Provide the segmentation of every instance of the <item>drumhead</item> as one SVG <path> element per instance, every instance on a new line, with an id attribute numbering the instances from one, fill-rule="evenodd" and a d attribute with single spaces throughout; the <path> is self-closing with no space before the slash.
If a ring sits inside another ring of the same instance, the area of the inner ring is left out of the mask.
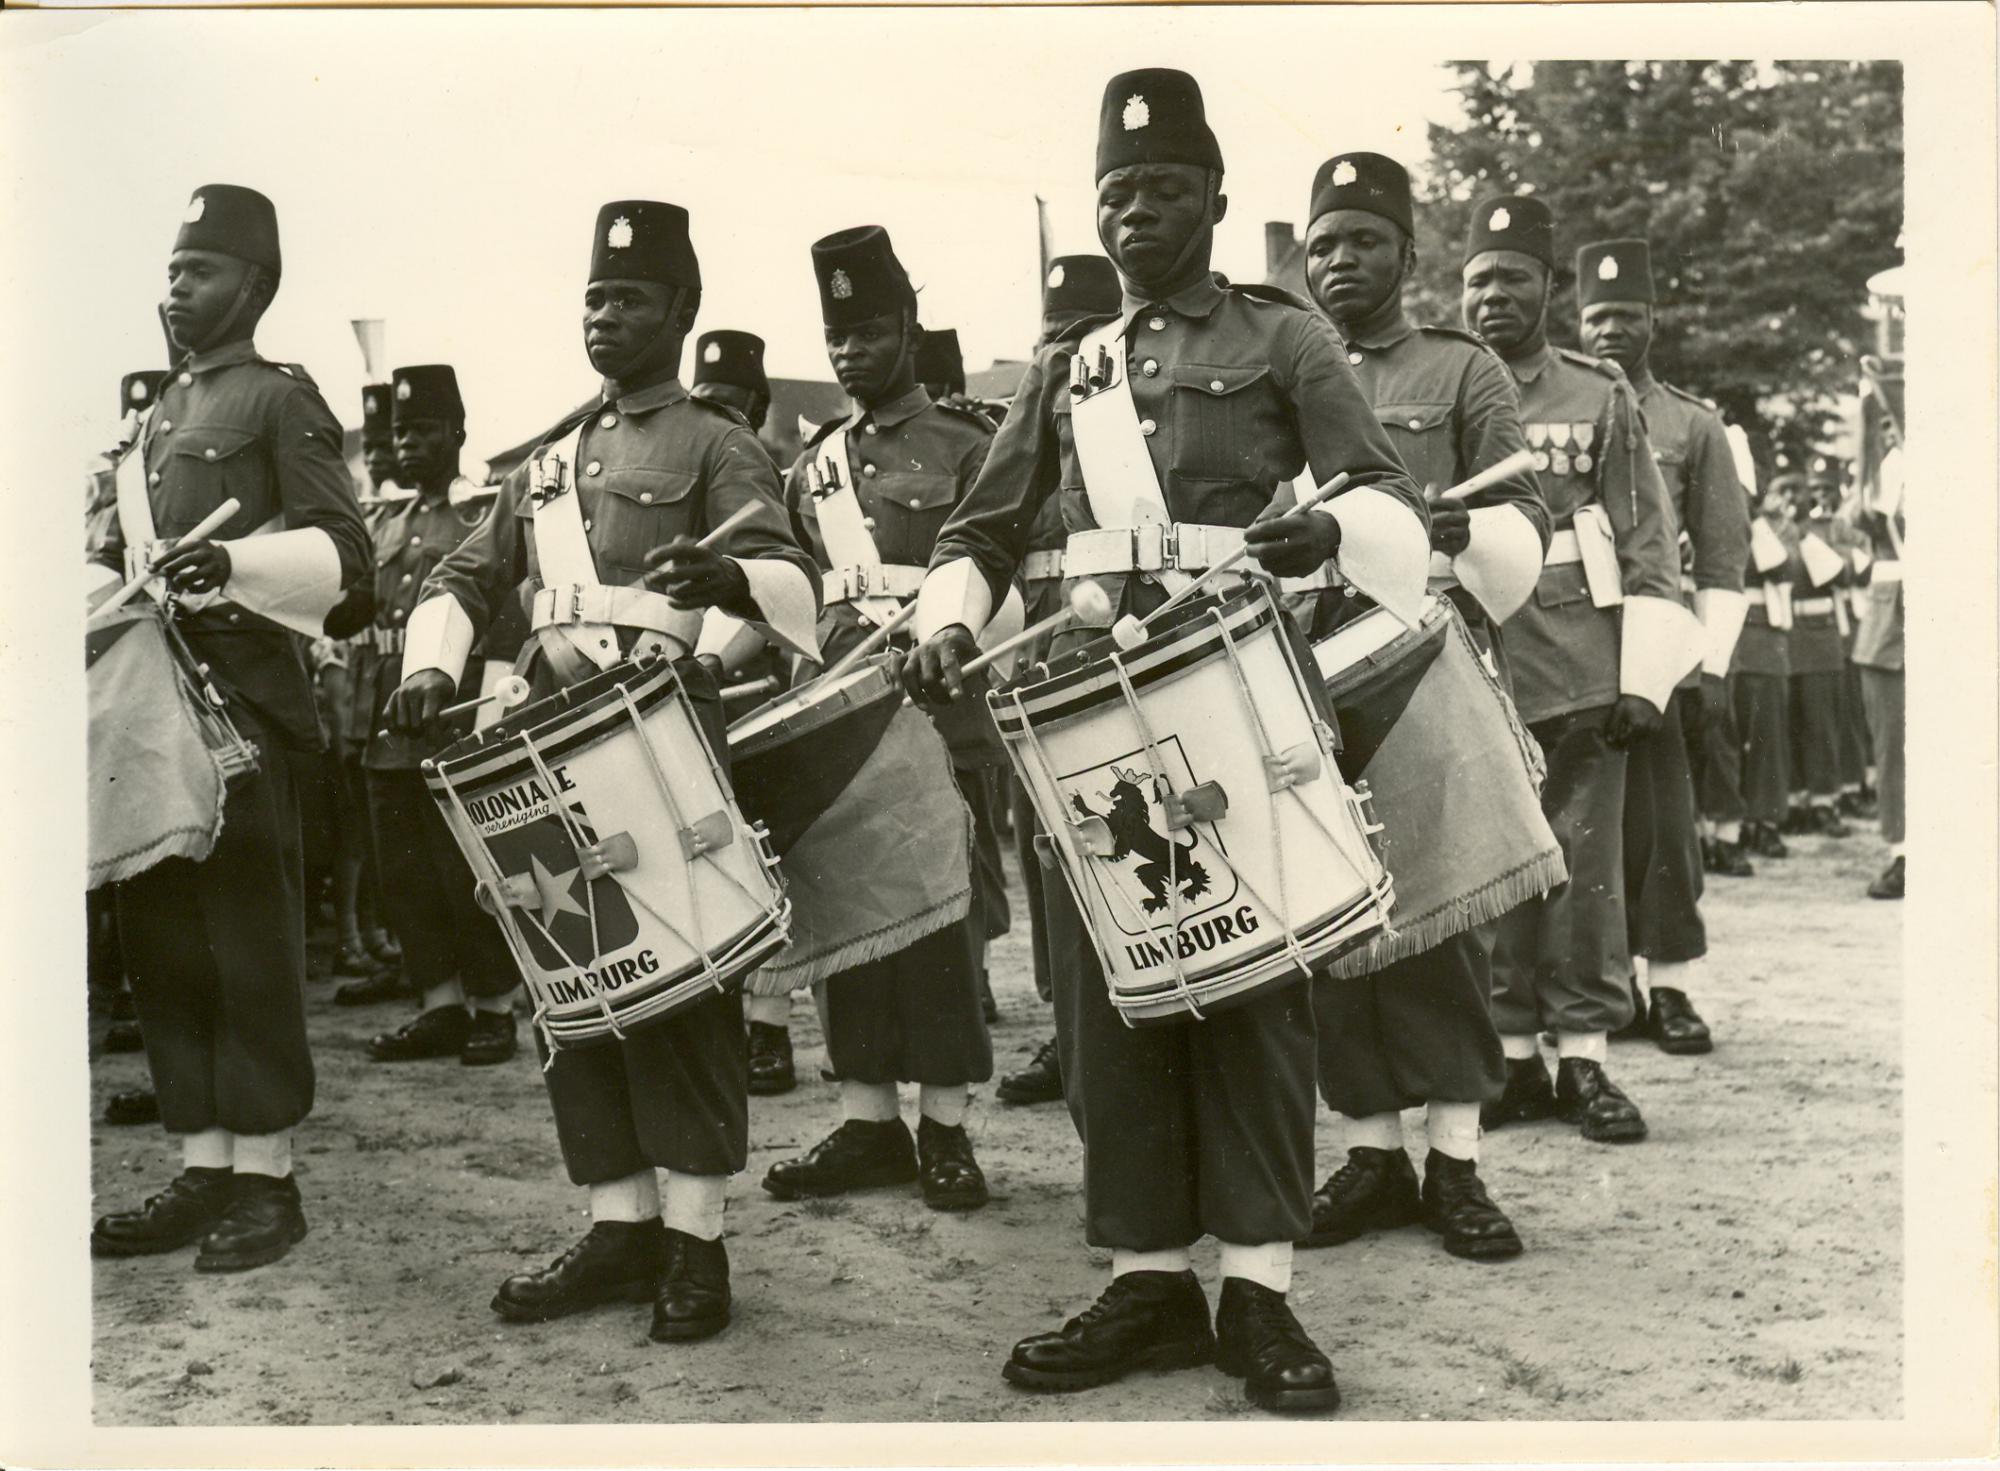
<path id="1" fill-rule="evenodd" d="M 753 756 L 830 723 L 850 711 L 902 693 L 895 672 L 900 656 L 879 656 L 843 673 L 835 681 L 817 680 L 762 705 L 731 724 L 727 735 L 733 755 Z"/>
<path id="2" fill-rule="evenodd" d="M 519 737 L 530 734 L 544 762 L 556 759 L 604 737 L 625 718 L 620 689 L 628 689 L 642 716 L 679 692 L 679 681 L 668 659 L 623 662 L 588 679 L 518 709 L 500 721 L 447 747 L 427 770 L 427 782 L 434 791 L 443 791 L 446 777 L 456 785 L 516 780 L 534 768 Z"/>

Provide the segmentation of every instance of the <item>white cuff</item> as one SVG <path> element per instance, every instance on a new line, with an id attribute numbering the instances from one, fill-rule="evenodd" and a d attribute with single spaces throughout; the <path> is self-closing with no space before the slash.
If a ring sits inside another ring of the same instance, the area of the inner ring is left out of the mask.
<path id="1" fill-rule="evenodd" d="M 1753 568 L 1760 573 L 1766 573 L 1782 565 L 1787 559 L 1787 553 L 1782 541 L 1764 518 L 1760 516 L 1751 520 L 1751 552 Z"/>
<path id="2" fill-rule="evenodd" d="M 1727 676 L 1734 649 L 1747 616 L 1749 600 L 1745 593 L 1722 588 L 1697 589 L 1694 595 L 1695 613 L 1703 627 L 1705 648 L 1702 663 L 1704 672 L 1717 676 Z"/>
<path id="3" fill-rule="evenodd" d="M 339 551 L 329 534 L 316 526 L 265 533 L 220 543 L 227 549 L 231 562 L 231 573 L 220 591 L 222 598 L 310 638 L 323 637 L 325 618 L 342 597 Z"/>
<path id="4" fill-rule="evenodd" d="M 495 698 L 502 682 L 512 676 L 515 662 L 510 659 L 485 659 L 482 664 L 478 697 L 485 702 L 478 706 L 474 714 L 474 730 L 479 731 L 497 723 L 510 712 L 512 707 Z"/>
<path id="5" fill-rule="evenodd" d="M 1456 577 L 1496 624 L 1503 623 L 1521 608 L 1537 584 L 1543 561 L 1543 546 L 1533 523 L 1515 506 L 1504 504 L 1473 509 L 1469 514 L 1469 543 L 1451 564 Z"/>
<path id="6" fill-rule="evenodd" d="M 1344 580 L 1414 629 L 1420 621 L 1430 557 L 1428 539 L 1421 520 L 1406 504 L 1385 492 L 1366 486 L 1338 494 L 1312 509 L 1332 516 L 1341 528 L 1341 543 L 1335 558 L 1335 569 Z"/>
<path id="7" fill-rule="evenodd" d="M 982 650 L 990 650 L 1020 634 L 1025 626 L 1025 606 L 1019 588 L 1011 583 L 999 609 L 977 636 L 977 643 Z M 1013 650 L 994 659 L 991 667 L 996 678 L 1009 678 L 1019 655 L 1019 650 Z"/>
<path id="8" fill-rule="evenodd" d="M 1816 533 L 1808 531 L 1801 537 L 1800 552 L 1806 568 L 1809 581 L 1814 588 L 1822 587 L 1832 582 L 1846 566 L 1844 557 Z"/>
<path id="9" fill-rule="evenodd" d="M 1640 696 L 1663 713 L 1677 683 L 1701 662 L 1704 652 L 1704 633 L 1693 613 L 1677 600 L 1646 595 L 1626 595 L 1622 607 L 1620 694 Z"/>
<path id="10" fill-rule="evenodd" d="M 475 636 L 471 620 L 457 600 L 449 594 L 439 594 L 420 602 L 407 623 L 401 678 L 406 681 L 416 673 L 434 669 L 446 673 L 455 687 L 462 677 Z"/>
<path id="11" fill-rule="evenodd" d="M 978 636 L 994 613 L 991 590 L 977 564 L 970 557 L 958 557 L 931 569 L 923 582 L 916 599 L 917 609 L 913 619 L 913 637 L 919 645 L 952 625 L 961 624 Z"/>
<path id="12" fill-rule="evenodd" d="M 1754 496 L 1757 486 L 1757 469 L 1747 433 L 1740 425 L 1728 424 L 1724 430 L 1734 468 L 1741 487 L 1748 494 Z"/>
<path id="13" fill-rule="evenodd" d="M 779 558 L 730 558 L 744 573 L 761 618 L 738 621 L 711 608 L 709 615 L 743 624 L 756 631 L 758 636 L 786 651 L 819 660 L 820 648 L 816 629 L 818 605 L 814 587 L 800 567 Z M 696 652 L 717 652 L 728 669 L 733 631 L 718 620 L 716 631 L 725 648 L 709 649 L 699 640 Z M 702 640 L 709 636 L 709 619 L 704 617 Z"/>

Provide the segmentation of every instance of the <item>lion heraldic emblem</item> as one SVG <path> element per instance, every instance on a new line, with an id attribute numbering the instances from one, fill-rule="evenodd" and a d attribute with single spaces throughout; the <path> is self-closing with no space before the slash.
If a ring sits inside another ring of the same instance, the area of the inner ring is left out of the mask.
<path id="1" fill-rule="evenodd" d="M 1142 907 L 1147 914 L 1155 914 L 1169 907 L 1168 883 L 1177 881 L 1181 902 L 1192 902 L 1210 890 L 1207 868 L 1191 858 L 1199 842 L 1191 831 L 1183 845 L 1152 826 L 1151 805 L 1142 782 L 1157 780 L 1137 771 L 1128 771 L 1114 766 L 1109 811 L 1094 811 L 1081 795 L 1072 794 L 1071 802 L 1081 818 L 1099 818 L 1107 824 L 1115 844 L 1108 860 L 1115 863 L 1130 858 L 1139 859 L 1132 873 L 1149 894 Z"/>

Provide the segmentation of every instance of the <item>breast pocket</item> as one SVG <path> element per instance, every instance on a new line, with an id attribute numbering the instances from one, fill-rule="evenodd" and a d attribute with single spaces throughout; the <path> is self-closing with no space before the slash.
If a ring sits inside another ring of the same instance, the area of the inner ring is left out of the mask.
<path id="1" fill-rule="evenodd" d="M 1173 468 L 1178 479 L 1243 484 L 1262 480 L 1264 455 L 1259 420 L 1267 395 L 1260 386 L 1269 377 L 1269 367 L 1183 365 L 1173 371 Z"/>
<path id="2" fill-rule="evenodd" d="M 267 519 L 264 464 L 255 433 L 236 425 L 186 425 L 175 433 L 171 454 L 171 492 L 165 505 L 156 508 L 156 533 L 162 537 L 182 536 L 223 501 L 234 496 L 244 509 L 221 533 L 231 537 Z"/>
<path id="3" fill-rule="evenodd" d="M 601 579 L 629 584 L 647 570 L 646 557 L 651 550 L 694 530 L 695 507 L 691 495 L 696 478 L 693 473 L 649 467 L 625 467 L 608 470 L 589 539 Z M 614 578 L 608 575 L 614 571 L 624 575 Z"/>
<path id="4" fill-rule="evenodd" d="M 1451 404 L 1447 402 L 1420 402 L 1400 401 L 1377 404 L 1377 418 L 1388 434 L 1402 464 L 1419 486 L 1429 492 L 1441 491 L 1456 482 L 1457 456 L 1451 422 Z"/>
<path id="5" fill-rule="evenodd" d="M 957 499 L 959 487 L 955 476 L 935 473 L 899 472 L 881 474 L 873 480 L 872 497 L 875 503 L 875 538 L 877 549 L 884 562 L 917 565 L 926 563 L 945 521 Z"/>

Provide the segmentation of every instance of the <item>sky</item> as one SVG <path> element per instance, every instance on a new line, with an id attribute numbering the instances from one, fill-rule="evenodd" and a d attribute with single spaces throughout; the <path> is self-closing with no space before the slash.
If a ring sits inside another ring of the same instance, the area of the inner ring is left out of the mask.
<path id="1" fill-rule="evenodd" d="M 1262 279 L 1264 221 L 1302 216 L 1314 168 L 1330 153 L 1365 147 L 1419 162 L 1428 123 L 1457 115 L 1448 75 L 1434 59 L 1379 54 L 1326 80 L 1363 28 L 1334 10 L 1290 12 L 1245 46 L 1247 11 L 1048 10 L 956 13 L 932 10 L 606 13 L 99 15 L 60 39 L 9 48 L 7 111 L 71 147 L 17 150 L 6 179 L 9 216 L 32 226 L 13 262 L 49 283 L 47 330 L 61 341 L 60 381 L 47 386 L 90 427 L 108 425 L 122 372 L 165 364 L 154 313 L 174 232 L 192 189 L 209 181 L 251 184 L 277 202 L 285 261 L 284 285 L 257 338 L 266 357 L 304 364 L 344 423 L 357 420 L 363 368 L 349 319 L 385 318 L 389 365 L 443 361 L 456 366 L 468 408 L 468 462 L 532 435 L 595 388 L 577 325 L 595 210 L 613 198 L 654 197 L 687 205 L 706 283 L 699 329 L 736 326 L 765 336 L 773 375 L 827 379 L 809 251 L 812 239 L 856 223 L 884 224 L 918 285 L 925 323 L 957 328 L 969 368 L 1027 354 L 1039 312 L 1036 195 L 1046 198 L 1057 253 L 1095 250 L 1092 165 L 1098 99 L 1114 72 L 1142 65 L 1180 65 L 1199 77 L 1229 171 L 1216 265 L 1238 279 Z"/>

